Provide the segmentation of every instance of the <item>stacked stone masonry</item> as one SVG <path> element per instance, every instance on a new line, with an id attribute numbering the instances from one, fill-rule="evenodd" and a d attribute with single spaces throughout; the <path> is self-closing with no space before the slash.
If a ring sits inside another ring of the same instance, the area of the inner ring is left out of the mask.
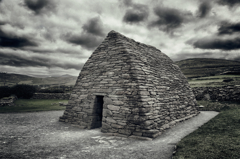
<path id="1" fill-rule="evenodd" d="M 7 106 L 13 106 L 14 105 L 14 101 L 18 100 L 17 99 L 17 97 L 13 95 L 9 97 L 7 97 L 0 99 L 0 107 Z"/>
<path id="2" fill-rule="evenodd" d="M 102 132 L 107 133 L 112 133 L 135 137 L 147 137 L 154 138 L 160 135 L 166 129 L 174 125 L 178 122 L 194 116 L 199 113 L 196 108 L 197 105 L 195 97 L 185 77 L 182 73 L 177 65 L 175 65 L 171 59 L 159 50 L 154 47 L 137 42 L 122 35 L 112 30 L 105 39 L 93 53 L 85 64 L 80 73 L 73 90 L 64 114 L 60 117 L 60 121 L 71 123 L 80 127 L 90 129 L 100 127 Z"/>
<path id="3" fill-rule="evenodd" d="M 223 87 L 199 87 L 193 88 L 193 91 L 195 95 L 197 100 L 205 100 L 222 101 L 240 101 L 240 86 L 227 86 Z"/>

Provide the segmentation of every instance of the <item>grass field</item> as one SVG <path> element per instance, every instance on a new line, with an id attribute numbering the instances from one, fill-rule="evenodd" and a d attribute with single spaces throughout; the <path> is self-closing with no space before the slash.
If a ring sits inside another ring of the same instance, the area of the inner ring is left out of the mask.
<path id="1" fill-rule="evenodd" d="M 207 110 L 211 110 L 220 111 L 219 115 L 218 115 L 207 123 L 202 126 L 197 130 L 190 134 L 180 141 L 177 145 L 177 153 L 172 157 L 175 159 L 239 159 L 240 157 L 240 103 L 223 102 L 223 103 L 216 102 L 212 102 L 200 101 L 199 104 L 205 105 Z"/>
<path id="2" fill-rule="evenodd" d="M 66 107 L 62 106 L 59 106 L 59 102 L 62 102 L 67 103 L 68 101 L 68 100 L 50 99 L 51 100 L 37 99 L 18 99 L 18 100 L 14 102 L 14 106 L 10 106 L 0 107 L 0 113 L 5 113 L 22 112 L 30 112 L 43 111 L 60 110 L 65 110 Z"/>
<path id="3" fill-rule="evenodd" d="M 238 61 L 227 60 L 221 59 L 201 58 L 194 58 L 192 59 L 187 59 L 175 62 L 180 68 L 181 70 L 187 78 L 203 77 L 212 76 L 216 76 L 222 74 L 229 74 L 240 75 L 240 62 Z"/>
<path id="4" fill-rule="evenodd" d="M 192 78 L 188 79 L 188 81 L 191 87 L 220 87 L 230 85 L 240 85 L 240 75 L 218 75 L 216 76 L 200 77 L 196 78 Z M 233 81 L 229 82 L 224 82 L 222 81 L 226 79 L 233 79 Z"/>

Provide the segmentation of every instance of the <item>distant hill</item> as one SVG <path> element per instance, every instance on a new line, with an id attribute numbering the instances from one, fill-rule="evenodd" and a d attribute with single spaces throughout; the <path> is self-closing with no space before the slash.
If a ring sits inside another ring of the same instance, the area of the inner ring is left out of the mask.
<path id="1" fill-rule="evenodd" d="M 0 73 L 0 85 L 3 86 L 5 82 L 5 85 L 10 85 L 8 84 L 12 85 L 16 84 L 22 81 L 30 81 L 35 79 L 34 77 L 18 74 L 1 73 Z"/>
<path id="2" fill-rule="evenodd" d="M 238 61 L 227 60 L 221 59 L 201 58 L 191 58 L 193 59 L 188 59 L 175 62 L 175 64 L 177 64 L 186 77 L 191 78 L 202 77 L 218 75 L 222 74 L 235 75 L 240 75 L 240 62 Z"/>
<path id="3" fill-rule="evenodd" d="M 10 86 L 17 84 L 21 84 L 38 85 L 73 85 L 76 83 L 77 77 L 77 76 L 66 75 L 55 77 L 43 77 L 45 78 L 38 77 L 34 77 L 25 75 L 17 74 L 4 73 L 0 73 L 0 86 L 3 86 L 4 84 Z"/>
<path id="4" fill-rule="evenodd" d="M 60 77 L 74 77 L 74 76 L 67 74 L 63 75 Z"/>
<path id="5" fill-rule="evenodd" d="M 191 58 L 193 59 L 188 59 L 175 62 L 180 68 L 184 75 L 190 79 L 194 78 L 221 75 L 240 75 L 240 62 L 236 61 L 220 59 L 198 58 Z M 53 77 L 34 77 L 20 74 L 0 73 L 0 86 L 3 86 L 5 81 L 5 85 L 11 86 L 17 84 L 43 85 L 49 85 L 53 86 L 66 85 L 68 86 L 76 84 L 77 76 L 73 76 L 66 74 L 61 76 Z"/>

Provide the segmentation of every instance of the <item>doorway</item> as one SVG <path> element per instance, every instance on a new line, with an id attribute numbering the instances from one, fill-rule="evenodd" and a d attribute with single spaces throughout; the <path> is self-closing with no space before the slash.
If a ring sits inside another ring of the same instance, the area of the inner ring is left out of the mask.
<path id="1" fill-rule="evenodd" d="M 103 114 L 102 116 L 103 109 L 103 105 L 104 101 L 103 100 L 104 96 L 99 96 L 97 95 L 94 102 L 94 108 L 93 108 L 95 111 L 95 120 L 93 120 L 92 127 L 93 128 L 98 128 L 102 126 L 102 118 Z"/>

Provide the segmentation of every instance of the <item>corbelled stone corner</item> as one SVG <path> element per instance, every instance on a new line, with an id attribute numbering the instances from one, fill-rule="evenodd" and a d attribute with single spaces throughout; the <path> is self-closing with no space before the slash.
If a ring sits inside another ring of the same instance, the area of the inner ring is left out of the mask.
<path id="1" fill-rule="evenodd" d="M 160 135 L 163 130 L 175 125 L 175 123 L 189 118 L 198 114 L 195 97 L 185 77 L 182 73 L 177 65 L 175 65 L 171 59 L 159 50 L 154 47 L 137 42 L 122 35 L 112 30 L 105 39 L 93 53 L 84 66 L 81 71 L 71 95 L 67 106 L 62 117 L 60 117 L 60 121 L 67 122 L 88 129 L 100 127 L 102 132 L 109 133 L 121 134 L 138 138 L 145 137 L 155 138 L 156 136 Z"/>

